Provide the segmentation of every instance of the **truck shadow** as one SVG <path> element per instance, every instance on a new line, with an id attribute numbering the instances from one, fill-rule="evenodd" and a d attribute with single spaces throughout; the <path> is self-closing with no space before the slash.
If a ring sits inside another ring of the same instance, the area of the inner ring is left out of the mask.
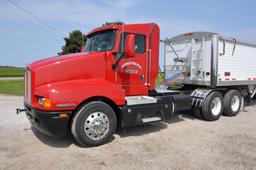
<path id="1" fill-rule="evenodd" d="M 119 130 L 115 133 L 118 134 L 121 138 L 125 137 L 134 136 L 142 136 L 148 134 L 157 132 L 167 128 L 168 126 L 172 124 L 177 123 L 184 121 L 186 121 L 186 119 L 190 119 L 192 120 L 196 119 L 193 114 L 192 112 L 185 112 L 183 113 L 178 113 L 173 115 L 172 119 L 166 120 L 164 121 L 151 123 L 139 126 L 131 127 L 120 130 Z M 32 133 L 36 136 L 39 141 L 51 147 L 58 148 L 66 148 L 73 144 L 74 144 L 79 147 L 83 147 L 77 143 L 74 139 L 71 133 L 68 133 L 65 137 L 61 138 L 56 138 L 48 136 L 35 129 L 34 127 L 31 127 Z M 113 141 L 114 137 L 109 141 L 109 142 Z"/>
<path id="2" fill-rule="evenodd" d="M 67 134 L 65 137 L 61 138 L 56 138 L 49 136 L 46 135 L 42 133 L 36 129 L 32 126 L 31 125 L 31 129 L 33 133 L 37 138 L 39 141 L 49 146 L 57 148 L 65 148 L 70 146 L 70 145 L 74 143 L 76 144 L 76 143 L 71 134 Z"/>
<path id="3" fill-rule="evenodd" d="M 172 119 L 159 122 L 151 123 L 140 126 L 130 127 L 125 129 L 119 130 L 116 132 L 121 138 L 125 137 L 134 136 L 142 136 L 148 134 L 157 132 L 167 128 L 168 126 L 172 124 L 177 123 L 184 121 L 186 121 L 186 119 L 195 120 L 206 121 L 201 119 L 197 119 L 194 115 L 192 111 L 183 111 L 185 112 L 180 112 L 173 115 Z M 68 147 L 73 144 L 74 144 L 79 147 L 81 147 L 74 139 L 71 133 L 70 133 L 66 136 L 63 138 L 54 138 L 43 134 L 35 129 L 35 128 L 31 127 L 32 131 L 39 141 L 51 147 L 60 148 L 64 148 Z M 249 106 L 255 106 L 256 104 L 256 100 L 251 100 L 250 104 L 246 102 L 245 106 L 251 105 Z M 109 142 L 113 141 L 114 137 L 109 141 Z"/>
<path id="4" fill-rule="evenodd" d="M 256 99 L 253 99 L 249 101 L 247 101 L 249 100 L 245 101 L 244 105 L 245 103 L 245 106 L 255 106 L 256 104 Z"/>
<path id="5" fill-rule="evenodd" d="M 148 134 L 157 132 L 167 128 L 169 124 L 179 123 L 180 122 L 185 121 L 184 117 L 180 114 L 174 114 L 172 118 L 172 119 L 165 120 L 160 122 L 155 122 L 139 126 L 130 127 L 117 131 L 117 133 L 121 138 L 125 137 L 134 136 L 142 136 Z"/>
<path id="6" fill-rule="evenodd" d="M 195 120 L 197 119 L 198 121 L 198 118 L 196 118 L 192 110 L 188 110 L 190 111 L 185 111 L 177 113 L 177 116 L 178 114 L 181 118 L 185 119 L 184 118 L 186 119 Z M 203 119 L 202 121 L 204 121 Z"/>
<path id="7" fill-rule="evenodd" d="M 60 138 L 56 138 L 49 136 L 46 135 L 42 133 L 36 129 L 32 126 L 31 125 L 31 129 L 33 133 L 37 138 L 38 140 L 44 144 L 48 145 L 48 146 L 56 148 L 66 148 L 73 144 L 77 146 L 78 147 L 85 148 L 87 148 L 80 145 L 80 144 L 76 142 L 71 133 L 72 132 L 68 133 L 65 137 Z M 114 135 L 110 140 L 109 142 L 113 141 L 114 139 Z"/>

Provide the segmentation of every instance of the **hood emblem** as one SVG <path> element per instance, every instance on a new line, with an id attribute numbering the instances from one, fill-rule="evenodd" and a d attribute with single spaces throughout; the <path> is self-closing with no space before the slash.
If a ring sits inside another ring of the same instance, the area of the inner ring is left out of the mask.
<path id="1" fill-rule="evenodd" d="M 77 105 L 73 103 L 64 103 L 62 104 L 57 104 L 58 109 L 59 108 L 70 107 L 75 107 Z"/>

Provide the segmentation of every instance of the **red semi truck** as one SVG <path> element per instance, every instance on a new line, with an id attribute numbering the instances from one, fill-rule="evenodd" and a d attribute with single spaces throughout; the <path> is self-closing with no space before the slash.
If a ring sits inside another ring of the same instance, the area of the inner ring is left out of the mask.
<path id="1" fill-rule="evenodd" d="M 60 137 L 71 131 L 77 142 L 84 146 L 94 146 L 104 144 L 110 139 L 117 128 L 119 127 L 123 128 L 171 118 L 174 113 L 181 110 L 188 110 L 192 108 L 192 100 L 191 93 L 198 87 L 191 87 L 180 91 L 162 90 L 156 90 L 155 81 L 158 75 L 159 67 L 159 28 L 157 24 L 151 23 L 147 24 L 111 25 L 94 29 L 87 34 L 87 42 L 81 53 L 71 54 L 49 58 L 34 62 L 26 67 L 25 76 L 25 89 L 24 102 L 26 114 L 32 125 L 41 132 L 48 135 Z M 221 93 L 214 90 L 207 92 L 204 102 L 203 110 L 208 110 L 203 113 L 207 120 L 217 120 L 223 111 L 223 98 Z M 17 112 L 22 111 L 18 108 Z M 239 93 L 238 97 L 242 98 Z"/>

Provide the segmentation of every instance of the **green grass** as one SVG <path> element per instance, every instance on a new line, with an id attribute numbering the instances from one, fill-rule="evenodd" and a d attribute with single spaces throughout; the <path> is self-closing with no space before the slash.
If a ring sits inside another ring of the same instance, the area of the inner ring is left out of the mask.
<path id="1" fill-rule="evenodd" d="M 0 66 L 0 77 L 23 77 L 24 75 L 24 68 L 12 67 L 4 66 Z"/>
<path id="2" fill-rule="evenodd" d="M 24 84 L 23 80 L 0 80 L 0 93 L 3 94 L 7 94 L 18 95 L 22 96 L 24 93 Z"/>

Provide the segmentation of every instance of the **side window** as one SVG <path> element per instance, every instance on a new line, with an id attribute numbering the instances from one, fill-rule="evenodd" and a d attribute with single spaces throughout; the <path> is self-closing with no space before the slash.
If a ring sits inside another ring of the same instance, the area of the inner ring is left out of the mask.
<path id="1" fill-rule="evenodd" d="M 137 35 L 136 33 L 135 38 L 135 52 L 140 54 L 145 52 L 145 36 L 141 35 Z"/>
<path id="2" fill-rule="evenodd" d="M 137 54 L 141 54 L 145 53 L 145 47 L 146 39 L 144 35 L 136 34 L 135 35 L 135 51 Z M 126 37 L 128 33 L 123 33 L 122 38 L 124 38 L 124 41 L 121 40 L 120 43 L 120 51 L 124 51 L 124 49 Z"/>

